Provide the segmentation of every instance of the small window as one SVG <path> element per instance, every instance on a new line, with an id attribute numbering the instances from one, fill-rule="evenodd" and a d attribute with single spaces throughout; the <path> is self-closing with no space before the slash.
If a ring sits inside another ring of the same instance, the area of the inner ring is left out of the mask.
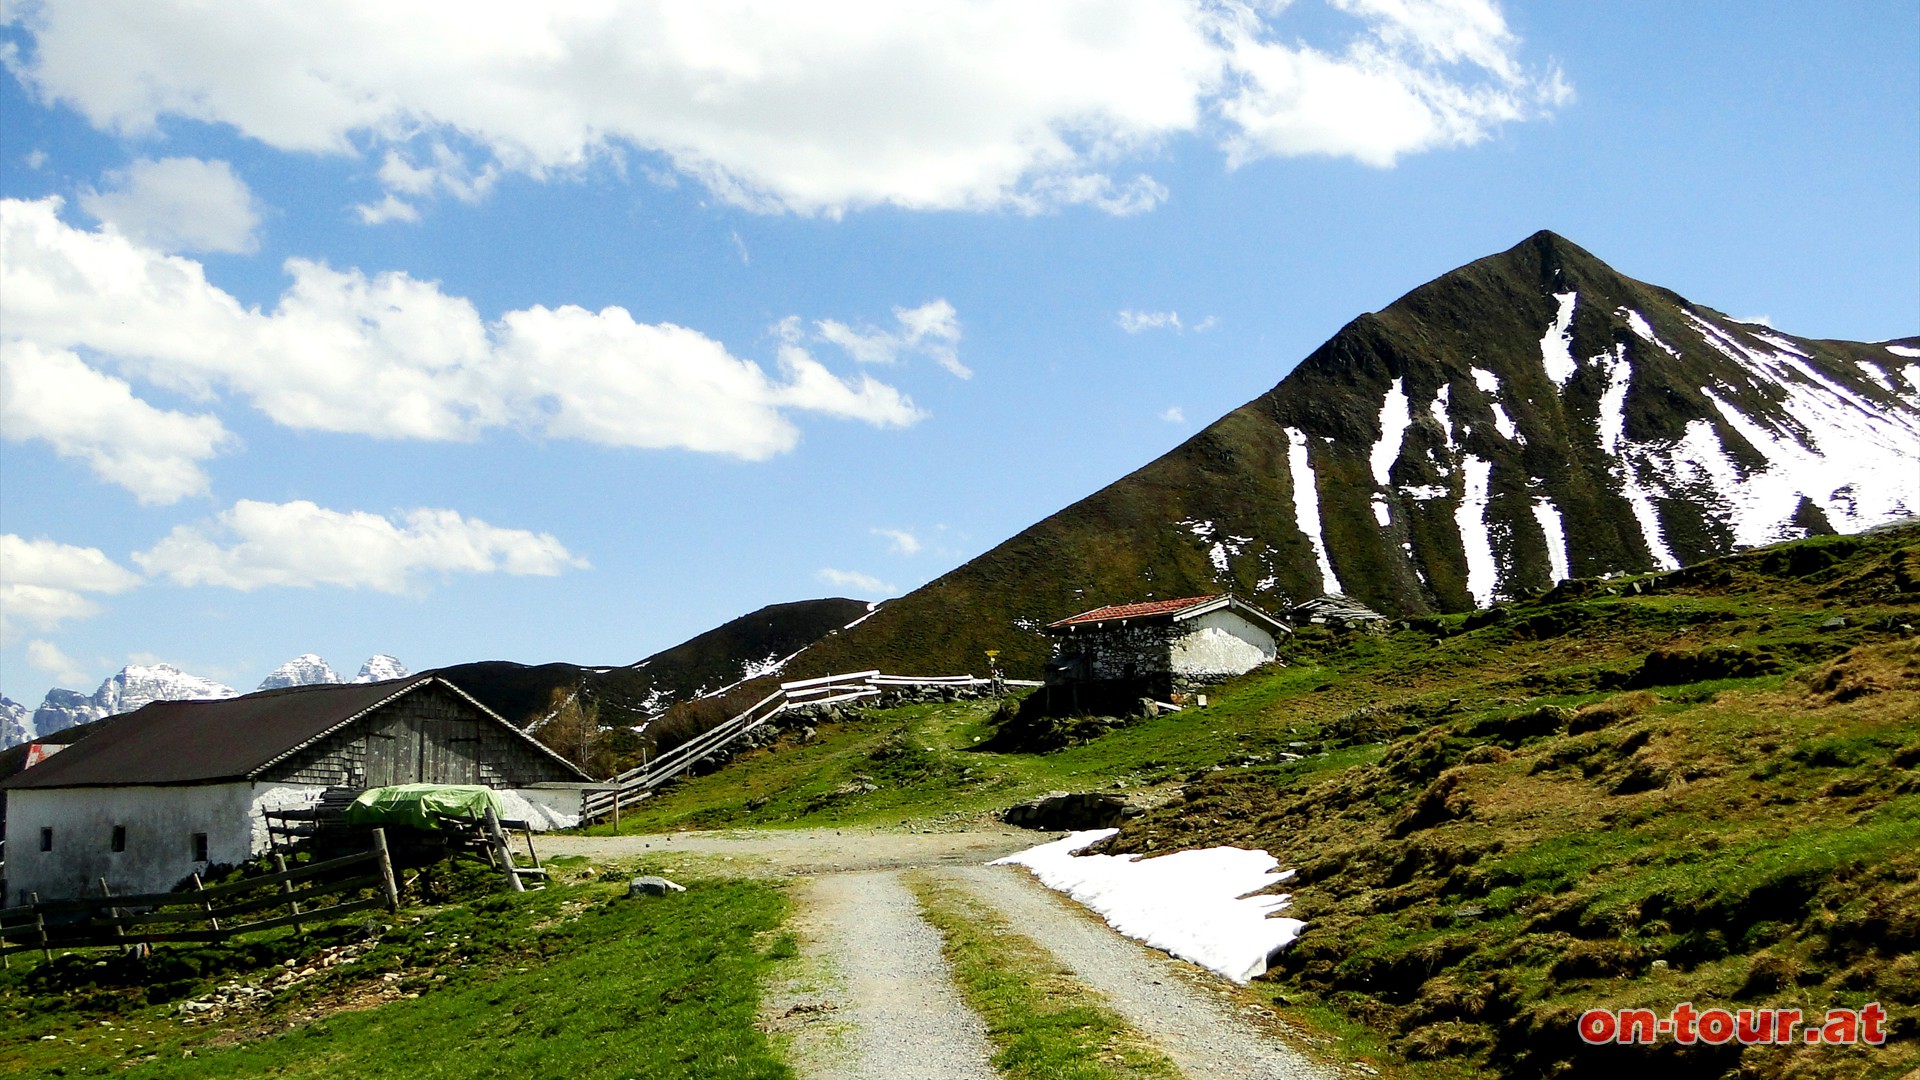
<path id="1" fill-rule="evenodd" d="M 209 852 L 208 833 L 193 833 L 192 840 L 193 861 L 204 862 L 209 861 Z"/>
<path id="2" fill-rule="evenodd" d="M 40 835 L 40 851 L 45 852 L 49 852 L 53 851 L 54 831 L 52 827 L 42 827 Z"/>
<path id="3" fill-rule="evenodd" d="M 122 853 L 126 852 L 127 836 L 127 830 L 125 825 L 115 825 L 112 830 L 111 837 L 111 850 L 115 853 Z"/>

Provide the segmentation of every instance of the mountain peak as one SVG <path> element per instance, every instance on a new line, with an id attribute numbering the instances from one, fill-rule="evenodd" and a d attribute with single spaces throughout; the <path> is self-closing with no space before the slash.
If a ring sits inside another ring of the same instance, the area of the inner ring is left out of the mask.
<path id="1" fill-rule="evenodd" d="M 1630 278 L 1562 235 L 1542 229 L 1507 250 L 1457 268 L 1350 322 L 1266 393 L 1214 422 L 1165 456 L 1035 525 L 801 657 L 790 677 L 899 662 L 967 671 L 983 649 L 998 649 L 1010 669 L 1036 670 L 1048 644 L 1033 628 L 1086 607 L 1092 598 L 1235 592 L 1265 606 L 1334 591 L 1392 615 L 1466 611 L 1532 593 L 1564 578 L 1668 568 L 1815 532 L 1855 532 L 1920 510 L 1920 350 L 1903 339 L 1882 343 L 1813 340 L 1738 321 L 1663 288 Z"/>
<path id="2" fill-rule="evenodd" d="M 352 682 L 357 684 L 383 681 L 407 677 L 411 672 L 409 668 L 395 657 L 387 654 L 375 654 L 364 662 Z"/>
<path id="3" fill-rule="evenodd" d="M 339 677 L 323 658 L 313 653 L 304 653 L 285 662 L 271 672 L 258 686 L 257 691 L 311 685 L 334 684 L 341 682 Z"/>

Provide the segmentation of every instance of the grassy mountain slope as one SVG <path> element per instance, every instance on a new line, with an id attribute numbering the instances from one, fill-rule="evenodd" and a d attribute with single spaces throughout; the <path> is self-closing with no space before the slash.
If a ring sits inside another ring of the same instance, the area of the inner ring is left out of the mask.
<path id="1" fill-rule="evenodd" d="M 947 672 L 980 670 L 986 649 L 999 649 L 1010 674 L 1033 675 L 1046 657 L 1045 622 L 1104 603 L 1232 590 L 1275 609 L 1326 591 L 1311 539 L 1298 525 L 1289 428 L 1301 434 L 1314 479 L 1326 554 L 1345 593 L 1394 614 L 1466 611 L 1486 603 L 1469 592 L 1473 546 L 1485 540 L 1497 578 L 1482 593 L 1516 596 L 1550 585 L 1555 544 L 1535 505 L 1543 500 L 1560 516 L 1570 576 L 1654 569 L 1660 544 L 1682 565 L 1748 544 L 1877 524 L 1848 486 L 1796 505 L 1791 490 L 1728 498 L 1742 484 L 1787 482 L 1768 458 L 1799 451 L 1753 444 L 1777 436 L 1840 451 L 1838 436 L 1818 438 L 1794 411 L 1806 393 L 1850 399 L 1846 407 L 1881 414 L 1894 441 L 1920 455 L 1920 367 L 1884 346 L 1792 338 L 1726 318 L 1663 289 L 1626 278 L 1565 239 L 1543 231 L 1508 251 L 1460 268 L 1349 324 L 1273 388 L 1151 464 L 1062 510 L 802 655 L 789 670 L 800 676 L 869 666 Z M 1568 294 L 1574 295 L 1565 349 L 1575 367 L 1562 388 L 1550 375 L 1542 352 Z M 1409 414 L 1400 441 L 1386 446 L 1389 484 L 1376 483 L 1373 458 L 1395 387 Z M 1485 510 L 1464 512 L 1472 458 L 1486 469 Z M 1644 490 L 1654 536 L 1629 499 L 1629 483 Z M 1603 447 L 1615 422 L 1621 429 L 1613 454 Z M 1740 418 L 1738 424 L 1707 396 L 1709 390 Z"/>
<path id="2" fill-rule="evenodd" d="M 1422 617 L 1379 637 L 1304 629 L 1288 643 L 1284 661 L 1219 688 L 1209 709 L 1125 724 L 1066 749 L 1041 755 L 981 751 L 994 727 L 991 705 L 920 706 L 873 712 L 749 754 L 636 808 L 626 827 L 916 822 L 991 811 L 1047 789 L 1114 790 L 1146 809 L 1112 847 L 1147 854 L 1224 843 L 1267 849 L 1299 873 L 1289 885 L 1308 931 L 1260 985 L 1292 1019 L 1343 1034 L 1349 1054 L 1417 1076 L 1646 1076 L 1895 1077 L 1920 1064 L 1920 613 L 1920 527 L 1820 538 L 1714 558 L 1676 572 L 1576 581 L 1488 612 Z M 1582 1047 L 1573 1020 L 1587 1007 L 1667 1008 L 1690 999 L 1698 1008 L 1780 1006 L 1815 1011 L 1878 1000 L 1895 1016 L 1886 1048 L 1705 1046 Z"/>

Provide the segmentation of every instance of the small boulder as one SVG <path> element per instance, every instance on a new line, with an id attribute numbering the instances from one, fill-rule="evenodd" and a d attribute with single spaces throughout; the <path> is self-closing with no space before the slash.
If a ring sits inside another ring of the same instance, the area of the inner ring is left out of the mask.
<path id="1" fill-rule="evenodd" d="M 676 892 L 685 892 L 685 887 L 659 876 L 649 875 L 631 879 L 627 896 L 630 899 L 648 896 L 664 896 Z"/>

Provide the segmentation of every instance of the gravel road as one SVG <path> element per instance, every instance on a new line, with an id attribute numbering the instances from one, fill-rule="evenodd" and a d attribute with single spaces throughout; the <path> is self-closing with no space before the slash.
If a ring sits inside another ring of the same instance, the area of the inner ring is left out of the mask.
<path id="1" fill-rule="evenodd" d="M 824 975 L 805 987 L 770 987 L 771 1029 L 789 1033 L 797 1071 L 810 1077 L 987 1080 L 995 1076 L 982 1023 L 961 1001 L 941 952 L 941 937 L 922 917 L 916 899 L 899 878 L 903 868 L 930 868 L 1000 911 L 1017 930 L 1039 943 L 1176 1063 L 1188 1080 L 1339 1080 L 1342 1070 L 1314 1062 L 1250 1021 L 1246 1006 L 1209 976 L 1118 934 L 1081 906 L 1042 886 L 1020 867 L 986 867 L 988 861 L 1046 841 L 1050 835 L 1011 828 L 924 831 L 850 829 L 738 830 L 613 837 L 540 837 L 541 856 L 582 855 L 597 859 L 670 854 L 698 855 L 725 861 L 726 874 L 794 877 L 795 929 L 805 941 L 803 952 Z"/>
<path id="2" fill-rule="evenodd" d="M 1000 911 L 1017 930 L 1046 948 L 1084 983 L 1104 995 L 1109 1005 L 1171 1058 L 1189 1080 L 1335 1080 L 1342 1074 L 1282 1045 L 1246 1021 L 1229 995 L 1205 992 L 1181 977 L 1172 958 L 1118 934 L 1084 908 L 1039 884 L 1023 867 L 975 867 L 943 869 L 939 872 Z"/>
<path id="3" fill-rule="evenodd" d="M 810 928 L 842 980 L 845 998 L 835 1019 L 850 1026 L 852 1061 L 835 1075 L 884 1080 L 938 1079 L 991 1080 L 997 1075 L 989 1063 L 991 1055 L 981 1020 L 961 1001 L 941 952 L 941 936 L 922 918 L 917 900 L 900 881 L 897 870 L 822 875 L 807 882 L 797 899 L 809 910 Z"/>
<path id="4" fill-rule="evenodd" d="M 1006 826 L 955 831 L 910 831 L 863 828 L 833 828 L 703 831 L 617 836 L 538 836 L 535 842 L 542 858 L 578 854 L 597 859 L 679 854 L 732 858 L 736 864 L 727 871 L 743 875 L 786 876 L 944 865 L 978 865 L 1030 847 L 1048 836 Z"/>

